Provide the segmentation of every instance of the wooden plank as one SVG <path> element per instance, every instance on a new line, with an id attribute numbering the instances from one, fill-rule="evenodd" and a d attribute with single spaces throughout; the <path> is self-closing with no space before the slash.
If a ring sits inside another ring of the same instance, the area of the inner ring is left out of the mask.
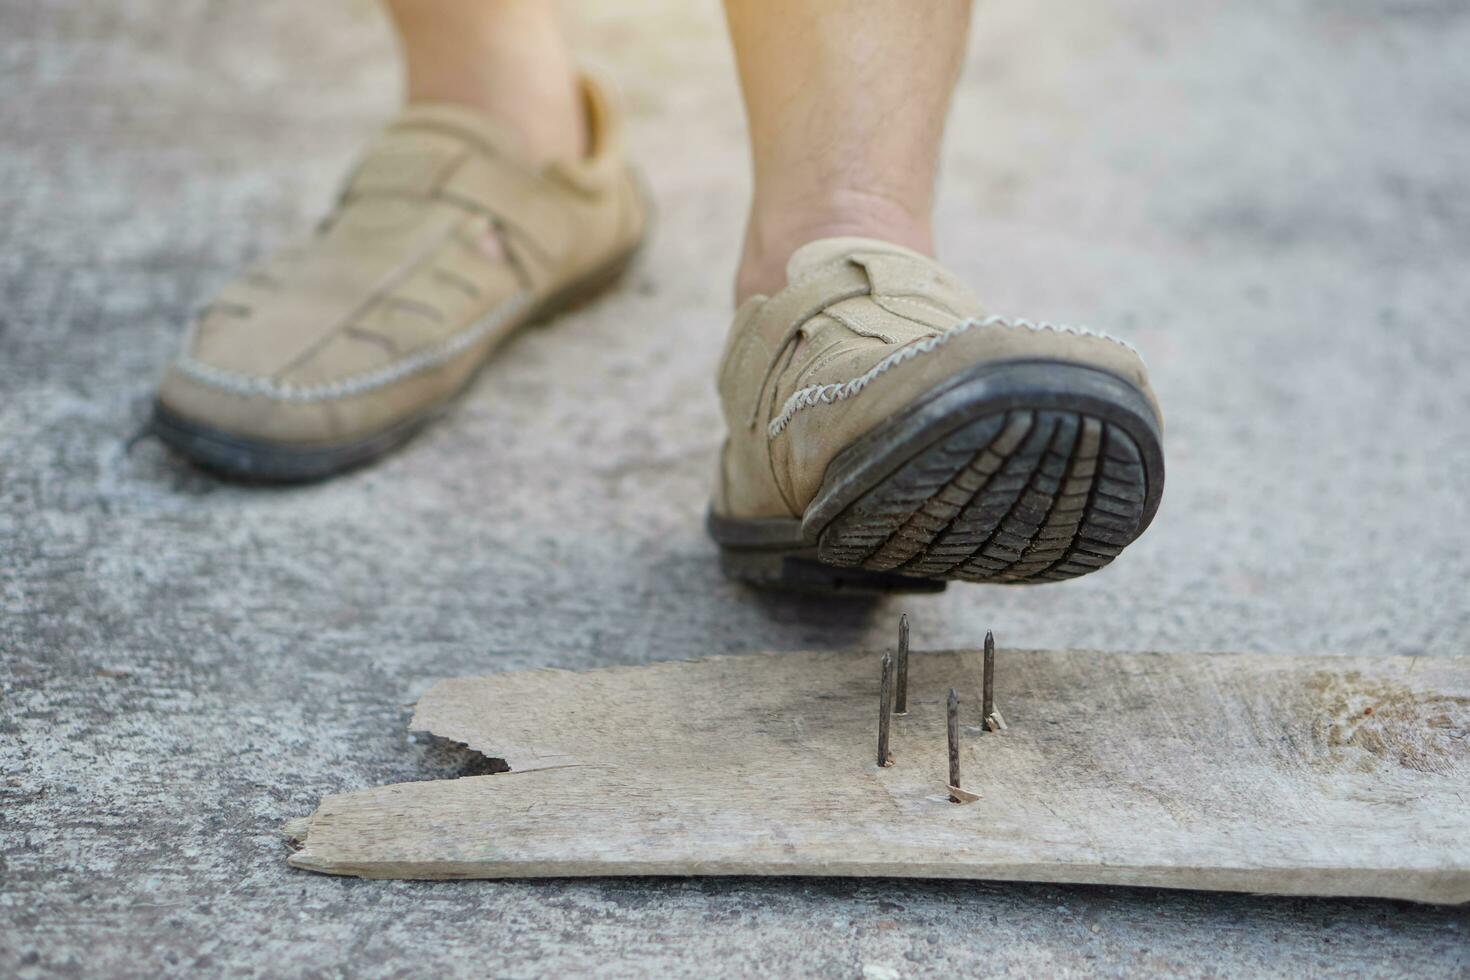
<path id="1" fill-rule="evenodd" d="M 289 860 L 297 868 L 367 877 L 439 878 L 616 875 L 821 875 L 1007 879 L 1299 894 L 1381 896 L 1442 903 L 1470 901 L 1470 658 L 1360 658 L 1001 650 L 995 698 L 1010 727 L 986 733 L 980 721 L 981 654 L 977 651 L 915 653 L 910 660 L 908 714 L 892 719 L 892 768 L 875 765 L 879 654 L 820 652 L 705 659 L 575 673 L 547 670 L 445 681 L 421 699 L 412 725 L 508 761 L 510 773 L 380 787 L 326 798 L 315 813 L 289 827 L 302 846 Z M 963 786 L 981 799 L 961 806 L 948 801 L 945 697 L 950 686 L 960 693 Z"/>

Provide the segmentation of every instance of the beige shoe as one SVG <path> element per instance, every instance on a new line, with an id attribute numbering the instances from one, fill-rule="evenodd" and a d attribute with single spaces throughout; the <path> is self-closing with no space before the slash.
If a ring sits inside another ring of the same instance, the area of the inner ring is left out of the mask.
<path id="1" fill-rule="evenodd" d="M 517 139 L 467 107 L 424 104 L 408 108 L 373 145 L 349 180 L 334 213 L 305 247 L 281 253 L 224 290 L 196 323 L 158 393 L 154 428 L 165 441 L 199 463 L 234 475 L 273 480 L 316 479 L 371 459 L 403 442 L 441 409 L 513 330 L 551 314 L 612 281 L 626 266 L 645 233 L 646 205 L 622 150 L 619 116 L 602 86 L 585 83 L 592 150 L 583 161 L 534 168 L 522 162 Z"/>
<path id="2" fill-rule="evenodd" d="M 1089 331 L 990 316 L 964 286 L 930 258 L 877 240 L 843 238 L 812 242 L 798 251 L 787 265 L 788 287 L 772 297 L 755 296 L 740 307 L 720 367 L 719 388 L 729 432 L 708 525 L 728 574 L 758 584 L 865 591 L 942 589 L 947 579 L 1011 583 L 1049 582 L 1089 573 L 1107 564 L 1148 526 L 1159 504 L 1164 482 L 1160 413 L 1138 353 L 1124 343 Z"/>

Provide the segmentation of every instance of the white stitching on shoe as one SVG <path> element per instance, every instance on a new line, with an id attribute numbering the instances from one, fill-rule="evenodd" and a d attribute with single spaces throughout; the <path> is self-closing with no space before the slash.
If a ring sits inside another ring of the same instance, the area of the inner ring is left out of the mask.
<path id="1" fill-rule="evenodd" d="M 384 387 L 449 361 L 486 337 L 524 309 L 529 304 L 530 294 L 523 292 L 514 295 L 473 325 L 392 364 L 361 374 L 322 384 L 302 386 L 279 382 L 271 378 L 234 372 L 198 361 L 186 354 L 179 356 L 174 365 L 181 373 L 200 383 L 238 395 L 259 396 L 286 402 L 316 402 L 354 396 Z M 192 346 L 195 325 L 185 345 L 186 350 Z"/>
<path id="2" fill-rule="evenodd" d="M 934 350 L 959 334 L 975 328 L 999 326 L 1093 337 L 1117 343 L 1137 355 L 1137 350 L 1129 343 L 1113 336 L 1081 326 L 1059 325 L 1044 321 L 1036 323 L 1023 319 L 1014 320 L 998 315 L 991 315 L 982 319 L 969 318 L 943 332 L 913 343 L 887 356 L 862 375 L 845 382 L 808 386 L 792 394 L 768 427 L 769 438 L 776 438 L 799 411 L 820 404 L 829 404 L 854 397 L 879 376 L 902 363 Z"/>

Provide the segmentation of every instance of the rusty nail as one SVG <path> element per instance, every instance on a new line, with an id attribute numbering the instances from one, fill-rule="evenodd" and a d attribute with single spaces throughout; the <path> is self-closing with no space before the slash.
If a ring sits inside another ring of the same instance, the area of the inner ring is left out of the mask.
<path id="1" fill-rule="evenodd" d="M 878 731 L 877 761 L 878 767 L 887 767 L 893 765 L 889 746 L 892 703 L 893 658 L 889 653 L 882 657 L 880 687 L 880 709 Z"/>
<path id="2" fill-rule="evenodd" d="M 961 787 L 959 757 L 958 699 L 956 691 L 952 688 L 948 691 L 947 706 L 947 726 L 949 785 L 957 789 Z M 962 801 L 951 794 L 950 800 L 957 803 Z"/>
<path id="3" fill-rule="evenodd" d="M 993 730 L 991 719 L 995 712 L 994 689 L 995 645 L 992 631 L 987 631 L 984 642 L 982 697 L 982 723 L 986 729 Z"/>
<path id="4" fill-rule="evenodd" d="M 907 704 L 909 651 L 909 621 L 906 613 L 901 615 L 899 627 L 898 654 L 894 713 L 899 714 L 907 714 Z"/>

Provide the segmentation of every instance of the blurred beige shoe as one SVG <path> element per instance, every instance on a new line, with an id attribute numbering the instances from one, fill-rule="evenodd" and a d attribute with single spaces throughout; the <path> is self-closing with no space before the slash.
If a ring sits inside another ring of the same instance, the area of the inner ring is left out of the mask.
<path id="1" fill-rule="evenodd" d="M 1145 530 L 1159 505 L 1164 483 L 1160 412 L 1138 353 L 1124 343 L 1090 331 L 991 316 L 965 287 L 933 260 L 901 247 L 870 239 L 838 238 L 806 244 L 789 260 L 786 288 L 773 297 L 752 297 L 739 309 L 720 367 L 719 390 L 729 431 L 708 524 L 729 575 L 761 585 L 852 591 L 934 591 L 951 579 L 1008 583 L 1051 582 L 1082 575 L 1106 565 Z"/>
<path id="2" fill-rule="evenodd" d="M 533 167 L 525 163 L 516 138 L 470 108 L 444 104 L 414 104 L 386 128 L 349 179 L 333 214 L 304 246 L 282 252 L 225 289 L 197 321 L 158 391 L 154 426 L 163 441 L 202 465 L 234 476 L 285 481 L 318 479 L 372 459 L 402 443 L 438 413 L 510 334 L 610 284 L 627 265 L 645 234 L 647 207 L 623 149 L 619 113 L 603 86 L 584 81 L 591 152 L 581 161 Z"/>

